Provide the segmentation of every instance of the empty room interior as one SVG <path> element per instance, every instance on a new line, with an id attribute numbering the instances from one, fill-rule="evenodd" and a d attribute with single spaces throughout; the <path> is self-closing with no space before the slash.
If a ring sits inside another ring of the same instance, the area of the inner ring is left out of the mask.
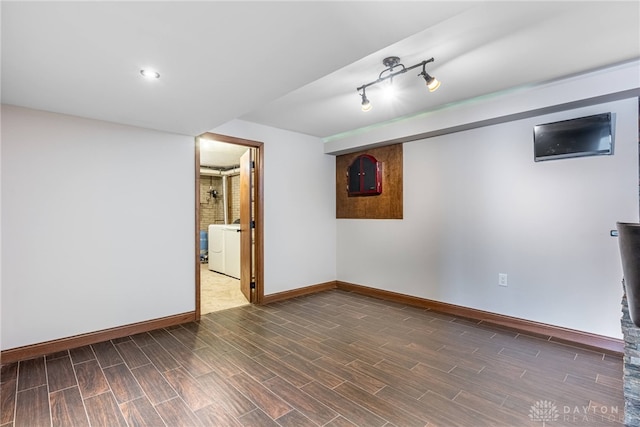
<path id="1" fill-rule="evenodd" d="M 640 292 L 622 261 L 622 225 L 639 223 L 640 2 L 634 1 L 356 1 L 33 2 L 1 1 L 1 139 L 0 426 L 519 426 L 640 426 Z"/>

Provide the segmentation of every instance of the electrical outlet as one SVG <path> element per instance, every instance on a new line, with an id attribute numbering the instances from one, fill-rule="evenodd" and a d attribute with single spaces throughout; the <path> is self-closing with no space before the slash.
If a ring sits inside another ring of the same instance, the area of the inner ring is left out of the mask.
<path id="1" fill-rule="evenodd" d="M 498 276 L 498 285 L 500 286 L 507 287 L 508 285 L 507 274 L 503 273 L 499 273 Z"/>

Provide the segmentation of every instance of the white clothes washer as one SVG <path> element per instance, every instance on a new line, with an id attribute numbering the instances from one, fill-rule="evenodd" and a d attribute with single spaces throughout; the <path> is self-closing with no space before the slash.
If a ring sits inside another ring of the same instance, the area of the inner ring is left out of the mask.
<path id="1" fill-rule="evenodd" d="M 224 246 L 225 242 L 224 234 L 226 225 L 220 224 L 211 224 L 208 228 L 208 269 L 214 271 L 225 274 Z"/>

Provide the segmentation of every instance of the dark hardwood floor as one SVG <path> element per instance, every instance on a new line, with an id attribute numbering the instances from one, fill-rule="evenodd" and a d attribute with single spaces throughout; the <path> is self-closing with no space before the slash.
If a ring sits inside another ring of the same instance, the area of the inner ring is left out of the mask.
<path id="1" fill-rule="evenodd" d="M 247 306 L 209 314 L 200 321 L 1 366 L 0 426 L 352 426 L 576 426 L 623 425 L 622 359 L 418 308 L 396 304 L 338 290 L 334 290 L 264 306 Z"/>

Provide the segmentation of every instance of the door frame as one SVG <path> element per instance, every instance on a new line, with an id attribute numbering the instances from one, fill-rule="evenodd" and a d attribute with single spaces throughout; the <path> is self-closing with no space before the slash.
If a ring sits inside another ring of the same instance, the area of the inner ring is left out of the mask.
<path id="1" fill-rule="evenodd" d="M 263 173 L 264 163 L 264 142 L 249 140 L 210 132 L 206 132 L 195 138 L 195 253 L 195 318 L 196 322 L 201 319 L 200 298 L 201 294 L 200 255 L 200 138 L 211 139 L 221 142 L 244 146 L 255 149 L 255 163 L 254 174 L 255 178 L 254 189 L 255 193 L 254 214 L 255 227 L 254 231 L 255 283 L 254 304 L 262 304 L 264 299 L 264 226 L 263 204 L 264 196 L 264 177 Z"/>

